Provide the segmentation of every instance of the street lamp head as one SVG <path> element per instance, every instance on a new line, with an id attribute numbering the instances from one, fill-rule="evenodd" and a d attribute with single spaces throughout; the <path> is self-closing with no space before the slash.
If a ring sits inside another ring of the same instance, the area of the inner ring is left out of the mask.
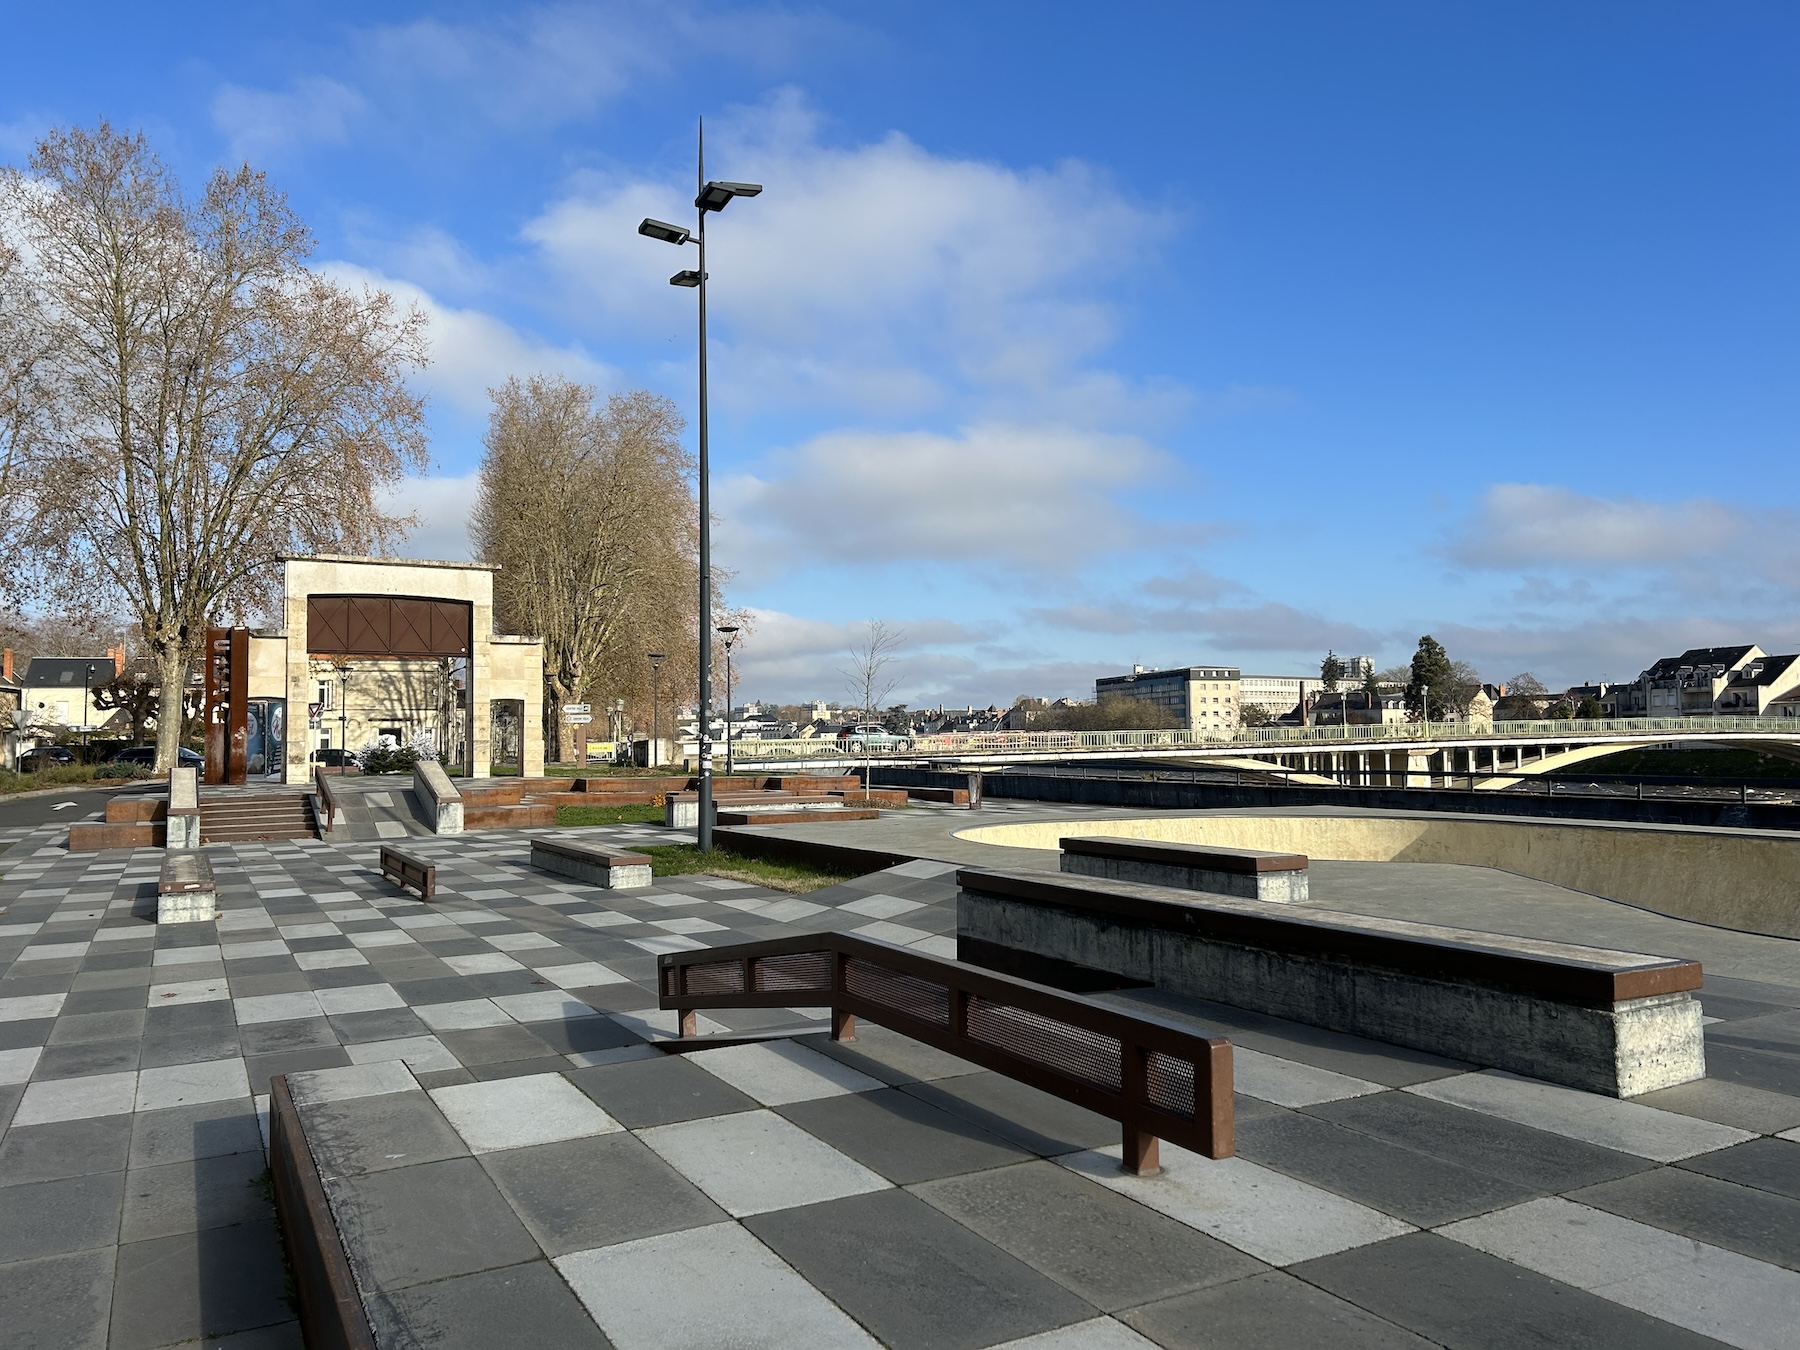
<path id="1" fill-rule="evenodd" d="M 653 669 L 660 670 L 662 664 L 666 658 L 666 654 L 658 652 L 648 653 L 648 658 L 652 663 Z"/>
<path id="2" fill-rule="evenodd" d="M 756 184 L 721 181 L 709 181 L 701 190 L 693 205 L 703 211 L 722 211 L 733 197 L 754 197 L 763 191 L 762 185 Z"/>
<path id="3" fill-rule="evenodd" d="M 695 270 L 683 270 L 670 278 L 670 285 L 688 288 L 698 287 L 702 281 L 701 273 Z"/>
<path id="4" fill-rule="evenodd" d="M 740 631 L 739 625 L 721 625 L 715 631 L 725 635 L 734 635 Z"/>
<path id="5" fill-rule="evenodd" d="M 686 243 L 690 237 L 690 233 L 687 229 L 651 218 L 645 218 L 637 229 L 640 235 L 677 245 Z"/>

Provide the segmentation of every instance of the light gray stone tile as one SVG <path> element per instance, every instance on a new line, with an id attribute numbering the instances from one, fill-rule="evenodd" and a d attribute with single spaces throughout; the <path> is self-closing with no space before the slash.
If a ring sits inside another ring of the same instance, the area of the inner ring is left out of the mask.
<path id="1" fill-rule="evenodd" d="M 1701 1119 L 1529 1079 L 1494 1069 L 1412 1085 L 1404 1091 L 1580 1140 L 1662 1162 L 1672 1162 L 1754 1138 L 1749 1132 Z"/>
<path id="2" fill-rule="evenodd" d="M 11 1128 L 24 1126 L 131 1113 L 136 1096 L 137 1072 L 129 1071 L 92 1076 L 29 1083 L 13 1115 Z"/>
<path id="3" fill-rule="evenodd" d="M 872 1091 L 887 1085 L 834 1059 L 784 1040 L 696 1051 L 688 1059 L 768 1107 L 850 1093 Z"/>
<path id="4" fill-rule="evenodd" d="M 146 1069 L 139 1071 L 135 1107 L 136 1111 L 149 1111 L 250 1097 L 250 1091 L 245 1063 L 242 1058 L 233 1058 Z"/>
<path id="5" fill-rule="evenodd" d="M 638 1136 L 736 1218 L 887 1188 L 888 1183 L 880 1176 L 790 1122 L 765 1110 L 681 1122 L 638 1132 Z"/>
<path id="6" fill-rule="evenodd" d="M 738 1350 L 747 1346 L 803 1346 L 813 1350 L 876 1346 L 875 1342 L 845 1314 L 755 1238 L 737 1224 L 719 1224 L 568 1255 L 553 1262 L 601 1327 L 620 1349 Z"/>
<path id="7" fill-rule="evenodd" d="M 1238 1092 L 1283 1106 L 1297 1108 L 1385 1091 L 1382 1085 L 1234 1045 L 1233 1050 L 1233 1085 Z"/>
<path id="8" fill-rule="evenodd" d="M 1208 1159 L 1163 1141 L 1160 1151 L 1161 1173 L 1143 1178 L 1122 1171 L 1118 1146 L 1065 1156 L 1058 1161 L 1095 1181 L 1272 1265 L 1287 1265 L 1412 1232 L 1413 1226 L 1317 1187 L 1238 1158 Z"/>
<path id="9" fill-rule="evenodd" d="M 541 1074 L 436 1088 L 431 1093 L 432 1099 L 475 1154 L 615 1132 L 624 1128 L 560 1074 Z"/>

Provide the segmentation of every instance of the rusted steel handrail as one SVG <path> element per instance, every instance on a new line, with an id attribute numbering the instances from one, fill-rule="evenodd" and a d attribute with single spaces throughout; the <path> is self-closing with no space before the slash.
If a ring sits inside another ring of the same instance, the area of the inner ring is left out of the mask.
<path id="1" fill-rule="evenodd" d="M 659 1007 L 678 1010 L 681 1036 L 692 1037 L 700 1008 L 829 1006 L 834 1040 L 852 1040 L 859 1016 L 1121 1122 L 1125 1170 L 1140 1174 L 1157 1170 L 1159 1138 L 1214 1159 L 1234 1155 L 1232 1048 L 1226 1037 L 1204 1035 L 1157 1017 L 1115 1009 L 1072 994 L 967 964 L 852 935 L 826 932 L 659 956 Z"/>
<path id="2" fill-rule="evenodd" d="M 326 810 L 326 832 L 329 833 L 334 827 L 337 805 L 334 793 L 324 772 L 322 765 L 316 765 L 314 779 L 319 800 Z"/>

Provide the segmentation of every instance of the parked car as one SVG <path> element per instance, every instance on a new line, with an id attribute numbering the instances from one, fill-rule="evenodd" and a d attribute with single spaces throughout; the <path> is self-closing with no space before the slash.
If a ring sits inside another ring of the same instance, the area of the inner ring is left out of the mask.
<path id="1" fill-rule="evenodd" d="M 76 761 L 76 756 L 64 746 L 49 745 L 36 747 L 21 753 L 18 761 L 20 772 L 31 772 L 54 766 L 73 765 Z"/>
<path id="2" fill-rule="evenodd" d="M 312 764 L 328 767 L 343 768 L 350 764 L 349 753 L 343 749 L 326 747 L 313 750 L 308 759 Z"/>
<path id="3" fill-rule="evenodd" d="M 914 742 L 908 737 L 898 736 L 879 724 L 856 724 L 843 727 L 838 733 L 838 741 L 850 750 L 882 750 L 902 752 L 911 750 Z"/>
<path id="4" fill-rule="evenodd" d="M 153 746 L 136 746 L 122 749 L 113 756 L 111 762 L 153 768 L 157 749 Z M 204 764 L 203 756 L 185 747 L 178 747 L 178 764 L 182 767 L 202 768 Z"/>

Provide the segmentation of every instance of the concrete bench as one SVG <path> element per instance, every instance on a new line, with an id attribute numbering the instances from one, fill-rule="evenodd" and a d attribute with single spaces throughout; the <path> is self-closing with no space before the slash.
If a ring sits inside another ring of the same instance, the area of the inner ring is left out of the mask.
<path id="1" fill-rule="evenodd" d="M 434 761 L 419 761 L 414 767 L 413 792 L 434 832 L 438 834 L 462 833 L 465 828 L 465 813 L 463 797 L 440 764 Z M 512 800 L 516 803 L 519 798 L 515 795 Z"/>
<path id="2" fill-rule="evenodd" d="M 204 854 L 193 851 L 178 851 L 166 855 L 159 869 L 157 923 L 213 921 L 217 916 L 216 882 L 209 861 Z"/>
<path id="3" fill-rule="evenodd" d="M 417 889 L 422 901 L 430 902 L 435 892 L 436 869 L 434 864 L 428 860 L 391 845 L 383 845 L 380 850 L 379 863 L 381 874 L 403 888 Z"/>
<path id="4" fill-rule="evenodd" d="M 649 887 L 653 882 L 651 859 L 645 854 L 566 840 L 535 838 L 530 841 L 530 862 L 534 867 L 608 889 L 633 889 Z"/>
<path id="5" fill-rule="evenodd" d="M 958 937 L 963 959 L 1017 972 L 1036 957 L 1101 971 L 1178 995 L 1207 999 L 1592 1091 L 1626 1098 L 1705 1076 L 1698 962 L 1222 896 L 1204 896 L 1124 881 L 959 870 Z"/>
<path id="6" fill-rule="evenodd" d="M 1307 856 L 1238 848 L 1201 846 L 1114 837 L 1062 838 L 1061 872 L 1277 902 L 1304 903 L 1309 899 Z"/>
<path id="7" fill-rule="evenodd" d="M 957 788 L 924 786 L 905 788 L 906 795 L 914 800 L 966 807 L 969 803 L 969 791 L 965 788 Z"/>

